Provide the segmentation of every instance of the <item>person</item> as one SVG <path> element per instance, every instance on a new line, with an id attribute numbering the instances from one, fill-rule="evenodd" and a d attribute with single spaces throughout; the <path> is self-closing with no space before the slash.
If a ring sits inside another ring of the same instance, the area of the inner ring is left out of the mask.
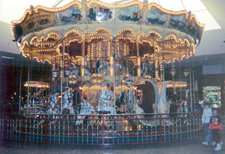
<path id="1" fill-rule="evenodd" d="M 205 125 L 206 130 L 207 134 L 204 142 L 202 142 L 203 145 L 208 146 L 209 141 L 212 139 L 212 134 L 209 130 L 209 125 L 210 119 L 212 115 L 212 109 L 210 107 L 208 102 L 204 103 L 204 110 L 202 116 L 202 125 Z"/>
<path id="2" fill-rule="evenodd" d="M 217 151 L 222 149 L 221 135 L 222 131 L 222 121 L 219 115 L 217 115 L 217 109 L 214 108 L 212 111 L 213 114 L 210 120 L 209 129 L 211 132 L 212 130 L 212 137 L 215 142 L 214 141 L 214 145 L 217 145 L 215 149 L 213 149 Z"/>

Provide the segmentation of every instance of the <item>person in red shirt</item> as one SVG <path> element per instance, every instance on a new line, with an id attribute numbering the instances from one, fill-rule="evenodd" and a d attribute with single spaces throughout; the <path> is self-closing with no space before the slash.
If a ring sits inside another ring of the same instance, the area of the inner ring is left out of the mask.
<path id="1" fill-rule="evenodd" d="M 212 111 L 213 114 L 210 120 L 209 129 L 211 132 L 212 130 L 212 135 L 213 139 L 216 143 L 217 146 L 215 147 L 217 148 L 213 149 L 217 151 L 222 149 L 221 135 L 222 131 L 222 121 L 219 115 L 217 115 L 217 109 L 214 108 Z"/>

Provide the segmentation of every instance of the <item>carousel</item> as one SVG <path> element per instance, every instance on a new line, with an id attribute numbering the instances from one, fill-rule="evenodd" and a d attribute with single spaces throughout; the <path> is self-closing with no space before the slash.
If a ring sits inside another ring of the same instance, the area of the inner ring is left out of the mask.
<path id="1" fill-rule="evenodd" d="M 175 65 L 175 61 L 188 63 L 194 56 L 196 48 L 199 44 L 204 30 L 204 25 L 199 23 L 195 15 L 190 12 L 166 10 L 156 3 L 150 3 L 146 0 L 142 2 L 136 0 L 121 4 L 109 4 L 96 0 L 74 1 L 60 8 L 46 8 L 42 6 L 32 7 L 26 11 L 21 19 L 12 22 L 12 32 L 22 55 L 31 59 L 36 59 L 42 63 L 46 61 L 52 65 L 52 75 L 50 83 L 45 83 L 45 90 L 49 91 L 46 95 L 47 99 L 42 103 L 35 104 L 33 100 L 39 93 L 31 97 L 29 88 L 40 82 L 26 81 L 27 94 L 26 109 L 23 114 L 33 122 L 28 122 L 26 133 L 35 133 L 31 139 L 39 141 L 39 137 L 35 138 L 47 121 L 50 134 L 40 134 L 52 138 L 58 135 L 62 137 L 63 133 L 55 134 L 55 130 L 65 129 L 62 121 L 66 114 L 68 122 L 64 125 L 69 128 L 68 133 L 68 143 L 71 136 L 76 136 L 71 140 L 81 143 L 85 137 L 87 143 L 97 143 L 101 142 L 116 143 L 115 136 L 127 143 L 133 142 L 134 135 L 139 136 L 136 142 L 140 142 L 140 134 L 148 136 L 151 127 L 151 135 L 155 135 L 151 141 L 158 141 L 157 134 L 158 126 L 164 125 L 164 133 L 163 140 L 167 140 L 168 136 L 166 128 L 181 129 L 186 122 L 186 132 L 194 133 L 198 132 L 196 120 L 188 120 L 196 117 L 187 117 L 188 111 L 186 101 L 184 101 L 185 114 L 178 117 L 186 120 L 170 119 L 170 104 L 167 95 L 167 90 L 172 88 L 172 95 L 176 93 L 176 89 L 189 86 L 181 100 L 187 98 L 190 109 L 192 105 L 192 80 L 186 80 L 191 73 L 186 65 L 183 70 Z M 186 77 L 185 81 L 175 81 L 174 77 L 178 69 Z M 178 136 L 174 132 L 171 138 L 182 138 L 182 134 Z M 187 126 L 194 121 L 196 128 Z M 84 131 L 92 129 L 92 135 Z M 143 141 L 150 142 L 150 137 Z M 41 119 L 41 117 L 49 119 L 49 121 Z M 107 141 L 102 138 L 107 137 Z M 27 131 L 31 128 L 31 132 Z"/>

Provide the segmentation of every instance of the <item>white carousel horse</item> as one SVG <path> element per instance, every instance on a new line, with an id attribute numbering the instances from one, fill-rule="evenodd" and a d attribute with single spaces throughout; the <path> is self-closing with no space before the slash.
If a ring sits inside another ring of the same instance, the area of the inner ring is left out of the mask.
<path id="1" fill-rule="evenodd" d="M 69 88 L 68 90 L 66 90 L 63 96 L 63 100 L 64 104 L 62 108 L 63 109 L 69 109 L 70 114 L 74 114 L 73 103 L 74 102 L 70 101 L 71 97 L 71 92 Z"/>
<path id="2" fill-rule="evenodd" d="M 75 65 L 74 64 L 70 73 L 70 75 L 74 75 L 79 76 L 80 74 L 80 68 Z"/>
<path id="3" fill-rule="evenodd" d="M 108 68 L 109 66 L 109 64 L 104 60 L 101 61 L 100 60 L 98 65 L 100 66 L 97 68 L 97 73 L 101 73 L 100 70 L 104 67 Z"/>
<path id="4" fill-rule="evenodd" d="M 84 98 L 83 100 L 80 104 L 77 111 L 75 112 L 78 112 L 76 124 L 75 122 L 75 125 L 78 125 L 83 124 L 83 121 L 86 116 L 90 114 L 93 114 L 95 111 L 94 107 L 89 103 L 88 104 Z"/>
<path id="5" fill-rule="evenodd" d="M 84 70 L 85 76 L 90 76 L 92 74 L 88 71 L 89 70 L 85 68 L 85 72 Z"/>
<path id="6" fill-rule="evenodd" d="M 182 101 L 178 109 L 177 108 L 177 113 L 187 113 L 185 114 L 179 115 L 182 117 L 187 117 L 188 109 L 188 105 L 187 101 Z"/>
<path id="7" fill-rule="evenodd" d="M 189 93 L 190 89 L 186 89 L 185 93 L 185 97 L 188 101 L 189 99 Z"/>
<path id="8" fill-rule="evenodd" d="M 81 67 L 80 67 L 73 65 L 72 69 L 70 73 L 70 75 L 74 75 L 79 76 L 81 75 Z M 85 76 L 89 76 L 92 74 L 88 71 L 89 70 L 85 68 L 85 71 L 84 69 Z"/>
<path id="9" fill-rule="evenodd" d="M 38 111 L 37 114 L 37 115 L 40 114 L 44 114 L 51 115 L 49 114 L 53 115 L 52 117 L 53 119 L 57 119 L 60 118 L 56 115 L 59 114 L 59 107 L 57 105 L 57 96 L 58 95 L 54 94 L 50 96 L 50 101 L 48 106 L 46 110 L 45 108 L 43 109 Z M 45 120 L 44 119 L 40 121 L 37 125 L 38 125 L 42 124 Z M 56 122 L 56 120 L 52 120 L 54 121 L 50 122 L 50 125 Z"/>
<path id="10" fill-rule="evenodd" d="M 97 106 L 97 112 L 101 112 L 99 111 L 106 112 L 110 112 L 110 114 L 115 114 L 116 112 L 115 113 L 115 108 L 111 106 L 110 102 L 113 98 L 113 94 L 111 90 L 107 89 L 103 90 L 102 90 L 99 95 L 99 102 Z"/>
<path id="11" fill-rule="evenodd" d="M 113 55 L 114 59 L 114 66 L 115 72 L 118 76 L 122 70 L 123 69 L 121 64 L 119 62 L 121 58 L 121 56 L 119 52 L 118 51 Z"/>
<path id="12" fill-rule="evenodd" d="M 151 75 L 152 69 L 150 64 L 151 58 L 150 57 L 146 57 L 146 58 L 145 62 L 142 62 L 141 65 L 141 74 L 142 76 L 147 75 Z"/>
<path id="13" fill-rule="evenodd" d="M 166 88 L 168 84 L 172 82 L 173 81 L 158 82 L 155 86 L 154 82 L 148 79 L 146 79 L 142 81 L 145 82 L 149 82 L 153 85 L 155 92 L 155 104 L 154 102 L 153 107 L 154 113 L 156 114 L 155 118 L 156 116 L 157 118 L 157 114 L 166 114 L 161 116 L 166 118 L 170 116 L 169 115 L 165 115 L 169 113 L 169 109 L 170 105 L 167 103 L 166 94 Z M 159 119 L 151 120 L 142 120 L 141 118 L 144 118 L 144 115 L 137 115 L 137 117 L 141 119 L 138 121 L 144 125 L 151 126 L 158 126 L 160 123 Z M 143 112 L 145 111 L 141 108 L 139 106 L 137 103 L 134 103 L 134 107 L 132 113 L 141 114 L 145 113 Z M 170 125 L 172 125 L 181 120 L 179 119 L 174 122 L 168 119 L 162 119 L 161 124 Z M 157 90 L 156 88 L 157 86 Z"/>

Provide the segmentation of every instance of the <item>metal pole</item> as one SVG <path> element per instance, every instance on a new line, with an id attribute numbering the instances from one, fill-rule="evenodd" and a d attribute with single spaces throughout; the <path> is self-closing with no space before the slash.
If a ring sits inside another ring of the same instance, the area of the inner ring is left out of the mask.
<path id="1" fill-rule="evenodd" d="M 21 94 L 22 80 L 22 53 L 20 53 L 20 77 L 19 90 L 19 115 L 21 112 Z"/>
<path id="2" fill-rule="evenodd" d="M 181 64 L 182 58 L 181 60 L 180 53 L 182 51 L 179 51 L 179 61 L 180 59 L 179 64 L 179 81 L 181 81 Z M 180 102 L 182 100 L 181 87 L 179 88 L 180 90 Z"/>
<path id="3" fill-rule="evenodd" d="M 113 63 L 113 68 L 114 70 L 113 70 L 113 84 L 114 84 L 114 93 L 113 93 L 114 94 L 114 109 L 116 107 L 116 94 L 115 94 L 115 90 L 117 89 L 115 88 L 115 64 Z M 114 54 L 115 54 L 115 49 L 116 47 L 115 47 L 116 46 L 116 43 L 114 43 Z M 115 42 L 115 41 L 114 41 Z M 112 53 L 112 52 L 111 52 Z"/>
<path id="4" fill-rule="evenodd" d="M 30 78 L 30 62 L 31 62 L 30 58 L 31 60 L 30 56 L 31 58 L 30 53 L 30 45 L 29 48 L 29 57 L 30 55 L 29 59 L 28 70 L 28 85 L 27 89 L 28 87 L 27 92 L 27 113 L 29 113 L 29 84 L 30 80 L 29 82 Z"/>
<path id="5" fill-rule="evenodd" d="M 63 85 L 64 71 L 64 59 L 65 45 L 65 40 L 63 37 L 62 42 L 62 60 L 61 75 L 61 115 L 62 113 L 62 108 L 63 100 L 62 96 L 63 92 Z"/>
<path id="6" fill-rule="evenodd" d="M 194 67 L 194 65 L 192 70 L 193 74 L 193 78 L 192 83 L 193 81 L 193 101 L 191 98 L 191 112 L 193 112 L 193 102 L 195 102 L 195 87 L 194 89 L 195 85 L 194 87 L 195 81 L 195 76 L 194 71 L 195 73 Z M 193 53 L 192 62 L 192 66 L 194 62 L 194 55 Z"/>
<path id="7" fill-rule="evenodd" d="M 191 106 L 192 106 L 192 62 L 190 63 L 190 65 L 189 65 L 189 70 L 190 70 L 189 72 L 191 73 L 189 74 L 190 76 L 189 76 L 190 77 L 190 101 L 191 101 Z M 192 107 L 191 107 L 191 112 L 192 112 Z M 190 57 L 191 58 L 191 57 Z M 190 60 L 191 60 L 191 59 Z"/>
<path id="8" fill-rule="evenodd" d="M 141 75 L 141 69 L 140 71 L 141 67 L 140 69 L 141 61 L 139 55 L 139 44 L 138 40 L 139 42 L 139 38 L 138 35 L 136 41 L 137 55 L 137 63 L 138 61 L 137 66 L 137 76 L 140 77 Z"/>
<path id="9" fill-rule="evenodd" d="M 163 42 L 162 48 L 163 46 L 162 50 L 163 48 L 163 66 L 162 64 L 163 68 L 163 86 L 165 81 L 165 76 L 164 63 L 164 39 L 163 41 L 162 44 Z"/>
<path id="10" fill-rule="evenodd" d="M 88 104 L 89 102 L 89 80 L 88 82 Z"/>

